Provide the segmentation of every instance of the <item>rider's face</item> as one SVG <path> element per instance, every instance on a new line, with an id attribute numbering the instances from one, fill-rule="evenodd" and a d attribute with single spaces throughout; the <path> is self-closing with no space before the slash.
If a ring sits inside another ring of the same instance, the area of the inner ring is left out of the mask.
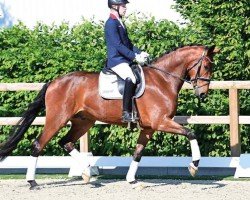
<path id="1" fill-rule="evenodd" d="M 119 6 L 119 13 L 122 17 L 123 16 L 126 14 L 126 10 L 127 10 L 126 4 L 123 4 Z"/>

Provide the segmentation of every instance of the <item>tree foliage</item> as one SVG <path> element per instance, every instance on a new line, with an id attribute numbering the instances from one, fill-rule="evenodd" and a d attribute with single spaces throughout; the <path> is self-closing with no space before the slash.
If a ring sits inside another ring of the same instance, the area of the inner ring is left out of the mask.
<path id="1" fill-rule="evenodd" d="M 189 21 L 187 28 L 190 33 L 192 33 L 192 37 L 187 38 L 192 42 L 194 41 L 203 43 L 208 41 L 215 44 L 221 48 L 221 53 L 218 59 L 220 63 L 219 68 L 214 77 L 218 80 L 249 80 L 250 76 L 250 34 L 250 1 L 246 0 L 235 1 L 231 0 L 227 1 L 221 0 L 175 0 L 176 4 L 175 9 L 181 13 L 184 18 Z"/>

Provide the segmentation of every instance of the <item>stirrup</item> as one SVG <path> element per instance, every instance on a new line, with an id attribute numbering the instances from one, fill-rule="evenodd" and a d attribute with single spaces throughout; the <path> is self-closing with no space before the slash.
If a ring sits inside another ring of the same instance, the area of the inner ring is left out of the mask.
<path id="1" fill-rule="evenodd" d="M 130 113 L 126 111 L 124 112 L 123 113 L 122 118 L 122 122 L 125 123 L 127 123 L 134 122 L 134 121 L 132 113 Z"/>

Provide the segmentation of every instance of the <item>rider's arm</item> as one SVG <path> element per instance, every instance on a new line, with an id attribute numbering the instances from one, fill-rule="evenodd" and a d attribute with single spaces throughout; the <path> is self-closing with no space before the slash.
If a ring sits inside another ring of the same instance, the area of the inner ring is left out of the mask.
<path id="1" fill-rule="evenodd" d="M 138 54 L 142 53 L 141 52 L 141 50 L 135 46 L 133 46 L 133 51 Z"/>

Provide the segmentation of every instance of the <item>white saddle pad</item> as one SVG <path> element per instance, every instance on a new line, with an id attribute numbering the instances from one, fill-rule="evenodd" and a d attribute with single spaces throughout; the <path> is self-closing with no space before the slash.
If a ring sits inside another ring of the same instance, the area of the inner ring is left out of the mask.
<path id="1" fill-rule="evenodd" d="M 99 76 L 99 92 L 100 96 L 106 99 L 122 99 L 122 94 L 119 93 L 118 86 L 118 79 L 116 75 L 107 75 L 102 72 L 101 72 Z M 142 85 L 140 89 L 135 95 L 136 98 L 140 97 L 144 92 L 145 88 L 145 80 L 143 71 L 141 67 L 142 66 L 137 66 L 141 69 Z"/>

